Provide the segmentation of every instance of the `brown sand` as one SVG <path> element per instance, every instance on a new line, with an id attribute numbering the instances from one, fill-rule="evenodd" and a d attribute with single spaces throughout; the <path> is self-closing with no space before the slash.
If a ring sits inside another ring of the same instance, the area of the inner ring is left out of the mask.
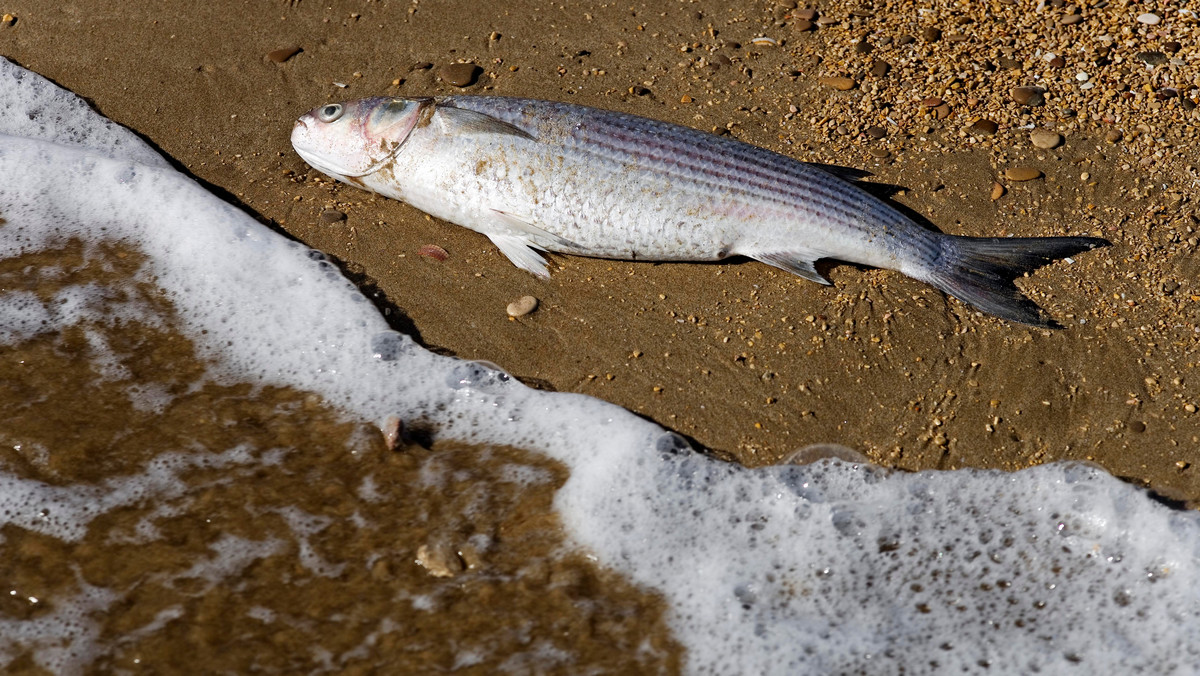
<path id="1" fill-rule="evenodd" d="M 1195 27 L 1172 12 L 1155 28 L 1134 22 L 1140 9 L 1120 3 L 1087 11 L 1077 24 L 1051 2 L 1042 15 L 1002 2 L 967 10 L 944 8 L 921 16 L 912 2 L 879 3 L 871 12 L 852 2 L 824 2 L 818 9 L 833 22 L 810 32 L 788 3 L 667 2 L 612 4 L 516 0 L 490 12 L 473 2 L 232 3 L 9 0 L 4 9 L 18 20 L 0 31 L 0 53 L 89 99 L 100 112 L 143 135 L 193 175 L 284 232 L 333 256 L 392 313 L 394 324 L 439 351 L 494 362 L 531 384 L 611 400 L 694 439 L 713 452 L 751 465 L 772 464 L 806 443 L 838 441 L 883 464 L 909 469 L 975 466 L 1015 469 L 1054 460 L 1085 459 L 1175 499 L 1200 500 L 1200 394 L 1196 389 L 1200 308 L 1193 188 L 1195 183 L 1195 44 L 1172 45 Z M 379 94 L 422 95 L 463 92 L 549 98 L 622 110 L 724 133 L 802 159 L 870 171 L 870 181 L 902 188 L 892 199 L 948 233 L 979 235 L 1100 234 L 1115 245 L 1039 271 L 1020 285 L 1067 328 L 1042 331 L 990 318 L 897 273 L 838 265 L 825 288 L 754 262 L 661 265 L 554 256 L 552 280 L 542 282 L 511 266 L 485 238 L 400 204 L 325 180 L 293 154 L 287 140 L 293 118 L 322 102 Z M 461 89 L 437 80 L 440 67 L 460 60 L 483 67 L 477 84 Z M 1011 99 L 1010 88 L 1035 84 L 1048 89 L 1045 106 L 1024 107 Z M 1056 149 L 1035 148 L 1027 124 L 1052 128 L 1066 137 Z M 529 293 L 541 301 L 537 312 L 513 321 L 505 305 Z M 1003 177 L 1008 167 L 1036 167 L 1045 178 L 1016 183 Z M 268 52 L 294 46 L 303 50 L 281 64 L 268 59 Z M 1145 51 L 1184 61 L 1147 68 Z M 449 252 L 440 262 L 416 253 L 432 243 Z M 970 130 L 980 118 L 999 123 L 995 136 Z M 346 221 L 325 222 L 319 214 L 330 207 L 346 213 Z M 1064 56 L 1064 68 L 1044 58 L 1048 50 Z"/>

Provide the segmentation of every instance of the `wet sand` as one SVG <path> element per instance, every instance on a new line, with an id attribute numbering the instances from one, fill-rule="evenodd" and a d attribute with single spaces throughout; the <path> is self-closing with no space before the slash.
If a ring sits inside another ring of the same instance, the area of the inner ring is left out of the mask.
<path id="1" fill-rule="evenodd" d="M 617 5 L 514 2 L 489 15 L 470 3 L 280 3 L 252 8 L 232 2 L 126 4 L 105 0 L 83 3 L 9 2 L 16 23 L 0 29 L 0 53 L 87 98 L 101 113 L 141 134 L 189 173 L 282 232 L 329 254 L 387 310 L 394 325 L 439 352 L 494 362 L 535 387 L 593 394 L 651 418 L 721 456 L 751 465 L 773 464 L 805 444 L 834 441 L 861 451 L 880 464 L 906 469 L 976 467 L 1016 469 L 1054 460 L 1085 459 L 1174 500 L 1200 500 L 1200 398 L 1195 383 L 1200 341 L 1194 135 L 1195 23 L 1173 10 L 1157 24 L 1138 23 L 1134 7 L 1093 7 L 1078 20 L 1051 4 L 1041 15 L 1013 5 L 925 13 L 903 1 L 865 11 L 855 3 L 822 3 L 814 19 L 786 5 L 706 2 Z M 973 235 L 1098 235 L 1115 245 L 1039 271 L 1019 284 L 1066 328 L 1044 331 L 988 318 L 899 273 L 832 264 L 826 288 L 755 262 L 661 265 L 552 256 L 552 280 L 540 281 L 510 265 L 484 237 L 325 178 L 294 155 L 286 139 L 296 115 L 323 102 L 378 94 L 417 95 L 452 93 L 534 96 L 617 109 L 726 134 L 805 160 L 867 171 L 878 191 L 945 232 Z M 438 79 L 443 66 L 462 61 L 481 67 L 476 83 L 461 89 Z M 541 300 L 537 312 L 511 320 L 504 307 L 527 293 Z M 1062 144 L 1045 150 L 1030 143 L 1030 124 L 1063 134 Z M 1019 104 L 1013 87 L 1045 87 L 1044 105 Z M 1043 177 L 1016 182 L 1005 175 L 1012 167 L 1037 169 Z M 443 262 L 416 253 L 432 243 L 449 253 Z M 301 51 L 277 64 L 268 54 L 297 46 Z"/>
<path id="2" fill-rule="evenodd" d="M 908 468 L 980 466 L 1016 468 L 1056 459 L 1092 459 L 1114 472 L 1190 500 L 1200 496 L 1195 464 L 1198 426 L 1190 380 L 1197 358 L 1192 163 L 1183 141 L 1195 132 L 1180 97 L 1158 100 L 1142 88 L 1174 82 L 1186 96 L 1194 67 L 1166 65 L 1151 73 L 1134 55 L 1170 39 L 1133 35 L 1105 58 L 1122 62 L 1097 67 L 1094 34 L 1120 33 L 1105 22 L 1148 30 L 1117 7 L 1097 10 L 1076 26 L 1004 28 L 996 13 L 919 15 L 907 4 L 854 18 L 858 5 L 822 4 L 820 15 L 837 21 L 804 33 L 790 14 L 760 3 L 727 10 L 718 2 L 611 7 L 518 3 L 493 15 L 472 10 L 472 3 L 332 5 L 290 3 L 257 12 L 226 3 L 129 6 L 106 2 L 46 6 L 17 2 L 10 7 L 18 21 L 0 33 L 4 54 L 90 99 L 100 112 L 142 134 L 193 174 L 298 239 L 333 256 L 398 310 L 397 325 L 417 332 L 424 344 L 462 357 L 493 361 L 521 378 L 559 390 L 593 394 L 635 410 L 723 455 L 751 464 L 771 463 L 808 442 L 842 442 L 885 464 Z M 1116 245 L 1038 272 L 1022 286 L 1068 328 L 1053 333 L 986 318 L 897 273 L 834 265 L 828 289 L 756 263 L 655 265 L 554 256 L 554 278 L 543 283 L 512 267 L 484 237 L 431 219 L 409 207 L 325 180 L 293 154 L 286 139 L 294 116 L 324 101 L 385 93 L 419 95 L 460 92 L 544 97 L 619 109 L 726 133 L 802 159 L 866 170 L 874 182 L 902 187 L 895 199 L 945 232 L 980 235 L 1097 234 Z M 1127 83 L 1136 99 L 1097 95 L 1114 124 L 1091 118 L 1074 73 Z M 437 79 L 441 65 L 470 61 L 483 69 L 475 85 L 460 89 Z M 1065 144 L 1051 151 L 1034 148 L 1019 125 L 1030 121 L 1065 133 Z M 1047 105 L 1025 109 L 1010 99 L 1010 86 L 1034 82 L 1049 89 Z M 1056 38 L 1089 46 L 1059 70 L 1040 57 Z M 505 305 L 528 293 L 542 301 L 537 313 L 513 322 Z M 1014 164 L 1035 167 L 1046 177 L 1021 184 L 1005 180 L 1001 172 Z M 837 91 L 819 80 L 839 73 L 862 80 L 851 91 Z M 999 133 L 981 138 L 965 131 L 979 117 L 997 121 Z M 415 254 L 425 244 L 438 244 L 450 254 L 442 263 Z M 267 53 L 292 46 L 303 50 L 283 63 L 269 61 Z M 924 99 L 937 96 L 950 103 L 944 120 Z M 1191 26 L 1172 16 L 1157 29 L 1184 32 Z M 345 212 L 347 220 L 328 223 L 319 216 L 328 207 Z M 879 59 L 893 66 L 882 79 L 867 71 Z M 863 130 L 883 123 L 887 135 L 876 142 Z M 924 26 L 940 26 L 945 35 L 929 43 Z M 989 199 L 997 178 L 1008 189 L 1002 198 Z M 783 46 L 756 45 L 757 36 L 773 37 Z M 874 45 L 869 54 L 857 54 L 856 39 Z M 1103 139 L 1112 129 L 1124 134 L 1117 145 Z"/>

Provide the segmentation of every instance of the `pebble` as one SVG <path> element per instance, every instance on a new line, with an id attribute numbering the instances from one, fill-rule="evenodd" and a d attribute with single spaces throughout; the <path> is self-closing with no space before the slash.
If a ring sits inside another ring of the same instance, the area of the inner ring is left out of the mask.
<path id="1" fill-rule="evenodd" d="M 1080 14 L 1071 14 L 1065 16 L 1060 19 L 1060 23 L 1063 25 L 1074 25 L 1079 23 L 1083 20 L 1083 16 Z"/>
<path id="2" fill-rule="evenodd" d="M 509 316 L 513 318 L 528 315 L 537 309 L 539 302 L 537 298 L 528 295 L 508 304 L 506 309 Z"/>
<path id="3" fill-rule="evenodd" d="M 439 261 L 443 261 L 447 260 L 449 256 L 446 250 L 439 246 L 430 244 L 431 245 L 424 245 L 418 249 L 417 254 L 420 256 L 433 259 Z"/>
<path id="4" fill-rule="evenodd" d="M 1179 52 L 1182 47 L 1181 43 L 1177 41 L 1169 41 L 1164 43 L 1163 44 L 1163 49 L 1167 52 L 1173 54 Z"/>
<path id="5" fill-rule="evenodd" d="M 456 63 L 446 65 L 439 69 L 438 74 L 439 78 L 448 83 L 454 86 L 461 87 L 467 87 L 474 84 L 482 70 L 479 66 L 469 63 Z"/>
<path id="6" fill-rule="evenodd" d="M 1106 132 L 1105 137 L 1106 142 L 1113 144 L 1117 143 L 1122 140 L 1123 136 L 1121 130 L 1111 129 Z"/>
<path id="7" fill-rule="evenodd" d="M 793 16 L 801 20 L 812 21 L 816 18 L 817 14 L 816 10 L 811 8 L 804 9 L 800 9 L 793 13 Z"/>
<path id="8" fill-rule="evenodd" d="M 984 119 L 980 119 L 973 123 L 969 129 L 972 133 L 983 135 L 994 135 L 998 130 L 998 124 L 992 120 Z"/>
<path id="9" fill-rule="evenodd" d="M 797 31 L 801 32 L 805 32 L 813 30 L 814 26 L 812 21 L 802 19 L 797 21 L 793 24 L 793 28 Z"/>
<path id="10" fill-rule="evenodd" d="M 1039 149 L 1051 149 L 1055 148 L 1062 143 L 1062 136 L 1055 132 L 1041 128 L 1036 128 L 1030 132 L 1030 139 L 1032 144 Z"/>
<path id="11" fill-rule="evenodd" d="M 994 182 L 991 189 L 990 198 L 993 202 L 999 199 L 1004 195 L 1006 191 L 1003 185 L 998 182 Z"/>
<path id="12" fill-rule="evenodd" d="M 0 17 L 0 24 L 6 27 L 9 27 L 14 25 L 16 21 L 16 17 L 10 13 L 5 13 L 1 19 Z"/>
<path id="13" fill-rule="evenodd" d="M 1165 53 L 1158 51 L 1144 51 L 1136 54 L 1137 59 L 1151 66 L 1155 66 L 1162 65 L 1168 62 L 1168 58 Z"/>
<path id="14" fill-rule="evenodd" d="M 886 148 L 878 147 L 873 147 L 867 152 L 873 157 L 877 159 L 886 159 L 890 157 L 891 153 Z"/>
<path id="15" fill-rule="evenodd" d="M 858 54 L 867 54 L 871 52 L 873 48 L 871 44 L 864 39 L 855 44 L 854 51 Z"/>
<path id="16" fill-rule="evenodd" d="M 1048 62 L 1051 67 L 1056 68 L 1063 68 L 1066 64 L 1065 59 L 1061 56 L 1055 56 L 1048 61 Z"/>
<path id="17" fill-rule="evenodd" d="M 854 88 L 855 82 L 851 78 L 843 77 L 820 77 L 820 83 L 840 91 L 846 91 Z"/>
<path id="18" fill-rule="evenodd" d="M 1013 100 L 1022 105 L 1035 106 L 1042 106 L 1045 102 L 1044 94 L 1045 90 L 1039 87 L 1026 87 L 1014 87 L 1010 93 Z"/>
<path id="19" fill-rule="evenodd" d="M 1161 19 L 1159 16 L 1153 13 L 1144 13 L 1137 16 L 1136 20 L 1142 24 L 1151 25 L 1156 25 L 1160 23 Z"/>
<path id="20" fill-rule="evenodd" d="M 284 63 L 303 50 L 298 46 L 292 46 L 273 50 L 266 55 L 267 59 L 275 63 Z"/>
<path id="21" fill-rule="evenodd" d="M 1022 182 L 1032 180 L 1039 178 L 1043 175 L 1041 171 L 1030 167 L 1011 167 L 1005 170 L 1005 177 L 1011 181 Z"/>
<path id="22" fill-rule="evenodd" d="M 879 60 L 875 60 L 872 64 L 869 72 L 876 77 L 883 77 L 887 75 L 891 68 L 891 64 L 885 61 Z"/>
<path id="23" fill-rule="evenodd" d="M 422 62 L 418 62 L 414 64 L 410 67 L 410 71 L 425 70 L 431 69 L 434 65 L 430 62 L 424 61 Z"/>
<path id="24" fill-rule="evenodd" d="M 345 213 L 336 209 L 329 208 L 322 211 L 320 215 L 320 218 L 323 222 L 331 224 L 346 220 L 347 217 Z"/>
<path id="25" fill-rule="evenodd" d="M 921 101 L 921 105 L 928 108 L 935 108 L 939 106 L 943 105 L 944 101 L 938 97 L 927 97 Z"/>
<path id="26" fill-rule="evenodd" d="M 934 26 L 929 26 L 922 29 L 921 34 L 922 38 L 927 42 L 934 42 L 940 39 L 942 35 L 942 31 Z"/>
<path id="27" fill-rule="evenodd" d="M 880 139 L 886 137 L 886 129 L 878 126 L 869 126 L 864 130 L 867 135 L 868 136 L 874 139 Z"/>

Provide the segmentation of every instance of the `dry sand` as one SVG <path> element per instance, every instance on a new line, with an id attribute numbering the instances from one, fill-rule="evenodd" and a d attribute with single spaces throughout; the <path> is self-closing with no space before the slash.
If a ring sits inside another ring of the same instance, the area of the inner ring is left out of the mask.
<path id="1" fill-rule="evenodd" d="M 395 326 L 440 352 L 494 362 L 535 387 L 596 395 L 647 416 L 717 454 L 751 465 L 775 463 L 806 443 L 839 442 L 882 464 L 906 469 L 976 467 L 1016 469 L 1054 460 L 1086 459 L 1175 500 L 1200 500 L 1199 261 L 1194 208 L 1197 23 L 1177 10 L 1115 1 L 1078 10 L 1048 2 L 1043 11 L 1001 2 L 918 10 L 912 2 L 822 2 L 813 18 L 785 4 L 724 2 L 564 3 L 518 0 L 484 12 L 476 2 L 54 2 L 10 0 L 1 8 L 17 20 L 0 31 L 0 53 L 89 99 L 101 113 L 143 135 L 188 172 L 281 231 L 331 255 L 389 312 Z M 287 140 L 295 116 L 323 102 L 381 94 L 417 96 L 450 93 L 532 96 L 622 110 L 726 134 L 805 160 L 864 170 L 886 195 L 944 232 L 973 235 L 1100 235 L 1115 245 L 1041 270 L 1020 285 L 1066 327 L 1058 331 L 1032 329 L 984 316 L 899 273 L 832 264 L 826 288 L 758 263 L 652 264 L 553 256 L 551 281 L 540 281 L 510 265 L 484 237 L 323 177 L 294 155 Z M 444 65 L 472 62 L 482 69 L 475 83 L 462 89 L 438 79 Z M 1030 141 L 1031 124 L 1063 135 L 1059 146 L 1039 149 Z M 540 299 L 537 311 L 514 320 L 505 307 L 526 294 Z M 1020 105 L 1013 87 L 1044 87 L 1044 105 Z M 1043 177 L 1018 183 L 1005 176 L 1011 167 L 1037 169 Z M 445 249 L 446 260 L 417 254 L 427 244 Z M 278 64 L 267 54 L 292 47 L 302 50 Z M 1135 20 L 1146 11 L 1158 11 L 1157 26 Z"/>

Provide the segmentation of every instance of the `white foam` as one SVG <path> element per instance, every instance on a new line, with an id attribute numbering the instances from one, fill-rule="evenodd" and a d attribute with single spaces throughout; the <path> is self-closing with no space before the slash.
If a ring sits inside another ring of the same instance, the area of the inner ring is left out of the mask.
<path id="1" fill-rule="evenodd" d="M 30 138 L 0 138 L 0 257 L 78 237 L 123 239 L 148 254 L 147 271 L 176 304 L 186 331 L 225 378 L 313 390 L 350 413 L 383 424 L 389 416 L 432 421 L 440 437 L 538 450 L 566 464 L 572 473 L 554 501 L 571 536 L 602 563 L 663 594 L 689 671 L 720 673 L 948 672 L 953 671 L 1062 672 L 1195 671 L 1200 651 L 1200 526 L 1194 513 L 1169 510 L 1139 490 L 1087 466 L 1057 464 L 1009 474 L 979 471 L 888 473 L 837 461 L 753 470 L 716 462 L 690 451 L 679 438 L 615 406 L 581 395 L 536 392 L 485 366 L 432 355 L 388 328 L 372 306 L 320 256 L 275 234 L 165 166 L 94 114 L 81 115 L 71 95 L 53 92 L 38 78 L 0 63 L 0 74 L 12 81 L 3 118 L 58 100 L 72 110 L 67 132 L 40 125 Z M 0 516 L 4 522 L 37 528 L 25 510 L 58 499 L 63 505 L 52 533 L 72 539 L 96 512 L 124 499 L 87 494 L 92 506 L 0 473 Z M 9 328 L 11 340 L 40 329 L 48 311 L 15 296 L 4 307 L 30 309 Z M 527 653 L 509 665 L 518 670 L 554 664 L 562 655 Z M 413 608 L 431 607 L 432 597 L 411 597 Z M 134 487 L 102 486 L 117 496 Z M 0 130 L 23 134 L 10 120 Z"/>

